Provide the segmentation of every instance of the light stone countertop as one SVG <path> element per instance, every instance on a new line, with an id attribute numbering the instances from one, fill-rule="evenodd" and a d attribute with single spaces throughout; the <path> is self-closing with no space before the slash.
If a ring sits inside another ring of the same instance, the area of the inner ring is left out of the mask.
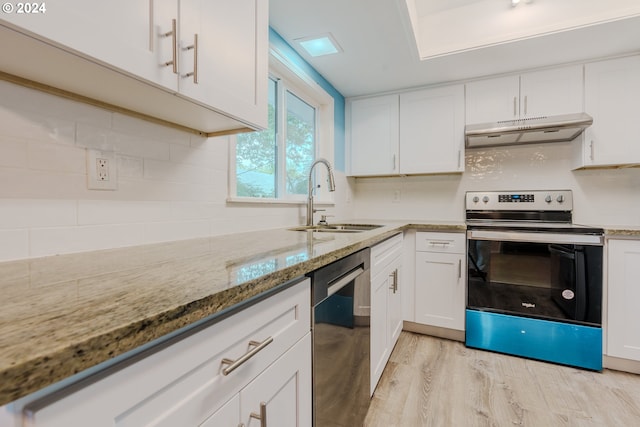
<path id="1" fill-rule="evenodd" d="M 640 238 L 640 226 L 605 226 L 604 229 L 605 237 L 614 238 Z"/>
<path id="2" fill-rule="evenodd" d="M 190 325 L 230 309 L 241 309 L 247 300 L 363 248 L 371 246 L 401 231 L 408 229 L 463 232 L 465 224 L 456 222 L 365 220 L 357 223 L 385 224 L 382 228 L 360 233 L 313 233 L 277 229 L 157 244 L 0 263 L 0 291 L 4 300 L 0 317 L 0 406 L 8 403 Z"/>

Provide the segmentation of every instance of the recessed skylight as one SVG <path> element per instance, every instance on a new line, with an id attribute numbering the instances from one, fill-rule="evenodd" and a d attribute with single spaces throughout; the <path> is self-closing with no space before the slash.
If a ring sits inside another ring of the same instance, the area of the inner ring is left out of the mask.
<path id="1" fill-rule="evenodd" d="M 322 35 L 309 37 L 299 38 L 294 40 L 308 52 L 311 56 L 315 57 L 343 52 L 342 50 L 331 34 L 327 33 Z"/>

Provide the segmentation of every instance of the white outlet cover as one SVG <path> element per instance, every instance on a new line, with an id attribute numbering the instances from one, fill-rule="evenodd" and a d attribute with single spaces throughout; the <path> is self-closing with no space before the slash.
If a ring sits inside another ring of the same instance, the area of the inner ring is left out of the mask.
<path id="1" fill-rule="evenodd" d="M 87 188 L 91 190 L 117 190 L 117 165 L 115 152 L 111 151 L 104 151 L 87 149 Z M 106 163 L 106 175 L 107 179 L 100 178 L 98 169 L 99 159 L 101 164 Z"/>

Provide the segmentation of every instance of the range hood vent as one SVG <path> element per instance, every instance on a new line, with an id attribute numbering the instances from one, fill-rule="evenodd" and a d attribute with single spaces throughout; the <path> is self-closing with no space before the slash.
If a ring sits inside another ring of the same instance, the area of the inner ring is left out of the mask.
<path id="1" fill-rule="evenodd" d="M 471 125 L 465 126 L 465 144 L 467 148 L 493 147 L 497 146 L 520 145 L 535 143 L 569 141 L 574 139 L 593 123 L 593 118 L 585 113 L 578 113 L 564 115 L 535 117 L 523 119 Z"/>

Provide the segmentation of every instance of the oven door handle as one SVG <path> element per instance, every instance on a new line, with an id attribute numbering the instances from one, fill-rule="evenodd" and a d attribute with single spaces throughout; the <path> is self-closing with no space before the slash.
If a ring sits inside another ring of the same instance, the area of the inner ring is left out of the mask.
<path id="1" fill-rule="evenodd" d="M 469 240 L 482 240 L 497 241 L 520 242 L 542 243 L 555 244 L 573 244 L 603 246 L 603 236 L 599 235 L 572 234 L 527 232 L 505 231 L 474 230 L 467 230 L 467 236 Z"/>

